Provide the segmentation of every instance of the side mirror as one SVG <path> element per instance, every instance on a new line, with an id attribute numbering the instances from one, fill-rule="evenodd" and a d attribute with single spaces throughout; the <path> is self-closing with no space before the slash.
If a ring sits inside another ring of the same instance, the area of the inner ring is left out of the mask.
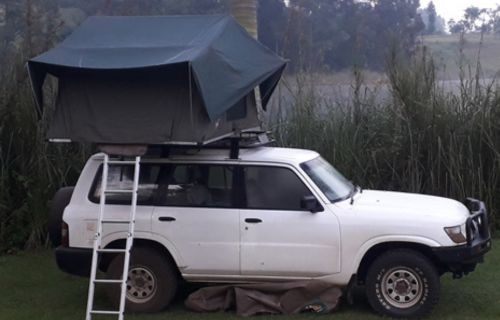
<path id="1" fill-rule="evenodd" d="M 310 213 L 315 213 L 323 211 L 323 208 L 317 199 L 312 195 L 308 195 L 301 198 L 301 208 L 305 210 L 312 212 Z"/>

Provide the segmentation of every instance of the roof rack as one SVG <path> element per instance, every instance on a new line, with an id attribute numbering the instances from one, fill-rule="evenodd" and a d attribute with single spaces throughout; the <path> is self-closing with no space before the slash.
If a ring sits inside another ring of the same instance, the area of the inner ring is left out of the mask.
<path id="1" fill-rule="evenodd" d="M 238 159 L 239 155 L 240 149 L 252 148 L 272 145 L 275 141 L 269 138 L 267 131 L 246 131 L 206 144 L 182 144 L 176 143 L 168 144 L 146 145 L 116 145 L 102 144 L 97 146 L 99 150 L 110 155 L 115 155 L 125 157 L 137 156 L 166 158 L 174 153 L 185 152 L 194 150 L 209 149 L 228 149 L 230 159 Z"/>

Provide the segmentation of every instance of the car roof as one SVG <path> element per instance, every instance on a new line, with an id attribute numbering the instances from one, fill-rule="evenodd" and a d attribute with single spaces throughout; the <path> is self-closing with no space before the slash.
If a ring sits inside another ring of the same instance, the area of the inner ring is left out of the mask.
<path id="1" fill-rule="evenodd" d="M 306 161 L 311 160 L 319 156 L 317 152 L 309 150 L 291 148 L 269 147 L 254 147 L 252 148 L 241 148 L 239 154 L 238 161 L 251 162 L 267 162 L 284 163 L 296 165 Z M 145 156 L 141 159 L 146 162 L 179 161 L 183 160 L 192 161 L 215 161 L 219 162 L 223 161 L 234 162 L 235 160 L 229 158 L 230 149 L 219 149 L 203 148 L 201 149 L 196 149 L 182 150 L 182 152 L 175 152 L 167 158 L 152 158 Z M 96 154 L 91 158 L 98 160 L 102 159 L 102 154 Z"/>

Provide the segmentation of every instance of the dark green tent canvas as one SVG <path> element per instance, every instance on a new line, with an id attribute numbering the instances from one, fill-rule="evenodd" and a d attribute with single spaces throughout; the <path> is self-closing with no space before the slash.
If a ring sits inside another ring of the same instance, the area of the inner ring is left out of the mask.
<path id="1" fill-rule="evenodd" d="M 229 135 L 235 131 L 254 129 L 259 126 L 253 91 L 259 85 L 264 108 L 280 78 L 286 62 L 250 36 L 232 17 L 223 15 L 204 16 L 109 17 L 92 17 L 88 19 L 57 47 L 28 61 L 28 67 L 39 112 L 44 113 L 42 89 L 47 73 L 57 78 L 59 87 L 55 114 L 48 133 L 48 139 L 103 143 L 137 143 L 152 144 L 175 143 L 205 143 Z"/>

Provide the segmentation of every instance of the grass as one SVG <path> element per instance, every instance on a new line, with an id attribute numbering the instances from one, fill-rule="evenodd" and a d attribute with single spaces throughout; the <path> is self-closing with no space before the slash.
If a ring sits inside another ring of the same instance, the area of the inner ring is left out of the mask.
<path id="1" fill-rule="evenodd" d="M 486 34 L 481 42 L 481 34 L 466 34 L 462 43 L 459 34 L 446 34 L 444 35 L 426 35 L 421 38 L 422 44 L 428 48 L 430 53 L 434 56 L 436 65 L 441 72 L 437 73 L 438 80 L 458 80 L 460 76 L 460 66 L 469 64 L 474 65 L 479 59 L 481 62 L 483 76 L 487 78 L 494 78 L 500 73 L 500 59 L 498 59 L 498 52 L 500 52 L 500 36 Z M 320 72 L 315 74 L 313 80 L 316 86 L 325 86 L 352 85 L 355 79 L 351 70 L 343 70 L 341 71 L 330 72 L 324 73 Z M 388 80 L 385 71 L 377 71 L 363 70 L 364 83 L 371 85 L 387 84 Z M 285 80 L 294 81 L 293 76 L 287 76 Z"/>
<path id="2" fill-rule="evenodd" d="M 494 77 L 500 70 L 500 61 L 498 58 L 498 53 L 500 50 L 500 37 L 493 35 L 485 35 L 482 43 L 480 34 L 467 34 L 462 45 L 460 41 L 460 35 L 435 35 L 423 37 L 423 44 L 427 46 L 434 55 L 438 64 L 442 66 L 446 66 L 445 79 L 453 80 L 458 79 L 459 72 L 460 56 L 461 51 L 464 53 L 465 63 L 475 63 L 480 58 L 485 77 Z"/>
<path id="3" fill-rule="evenodd" d="M 354 83 L 355 79 L 355 75 L 353 75 L 352 69 L 347 69 L 349 70 L 345 70 L 330 72 L 316 72 L 312 74 L 311 79 L 316 86 L 350 86 Z M 364 83 L 371 85 L 382 85 L 387 83 L 388 81 L 387 77 L 384 72 L 380 71 L 366 70 L 366 68 L 363 72 L 363 77 Z M 296 75 L 292 74 L 285 74 L 284 79 L 285 82 L 292 83 L 296 80 Z"/>
<path id="4" fill-rule="evenodd" d="M 50 251 L 25 252 L 11 256 L 0 256 L 0 283 L 4 293 L 0 303 L 0 320 L 23 320 L 84 319 L 88 283 L 86 279 L 68 275 L 58 270 L 52 255 Z M 492 251 L 487 255 L 485 264 L 480 264 L 475 272 L 459 280 L 452 280 L 450 275 L 443 275 L 441 300 L 430 319 L 500 319 L 500 291 L 498 287 L 500 280 L 500 272 L 498 268 L 500 261 L 500 240 L 495 240 Z M 127 315 L 126 319 L 133 320 L 177 319 L 181 320 L 198 319 L 240 319 L 233 313 L 201 314 L 187 311 L 183 306 L 183 300 L 190 291 L 185 289 L 180 294 L 170 311 L 148 315 Z M 345 302 L 341 303 L 340 308 L 336 313 L 329 315 L 299 315 L 285 318 L 300 319 L 381 319 L 372 312 L 362 294 L 358 293 L 355 297 L 355 305 L 349 305 Z M 258 319 L 280 319 L 280 316 L 259 316 Z M 98 291 L 98 300 L 105 301 L 105 297 Z"/>

